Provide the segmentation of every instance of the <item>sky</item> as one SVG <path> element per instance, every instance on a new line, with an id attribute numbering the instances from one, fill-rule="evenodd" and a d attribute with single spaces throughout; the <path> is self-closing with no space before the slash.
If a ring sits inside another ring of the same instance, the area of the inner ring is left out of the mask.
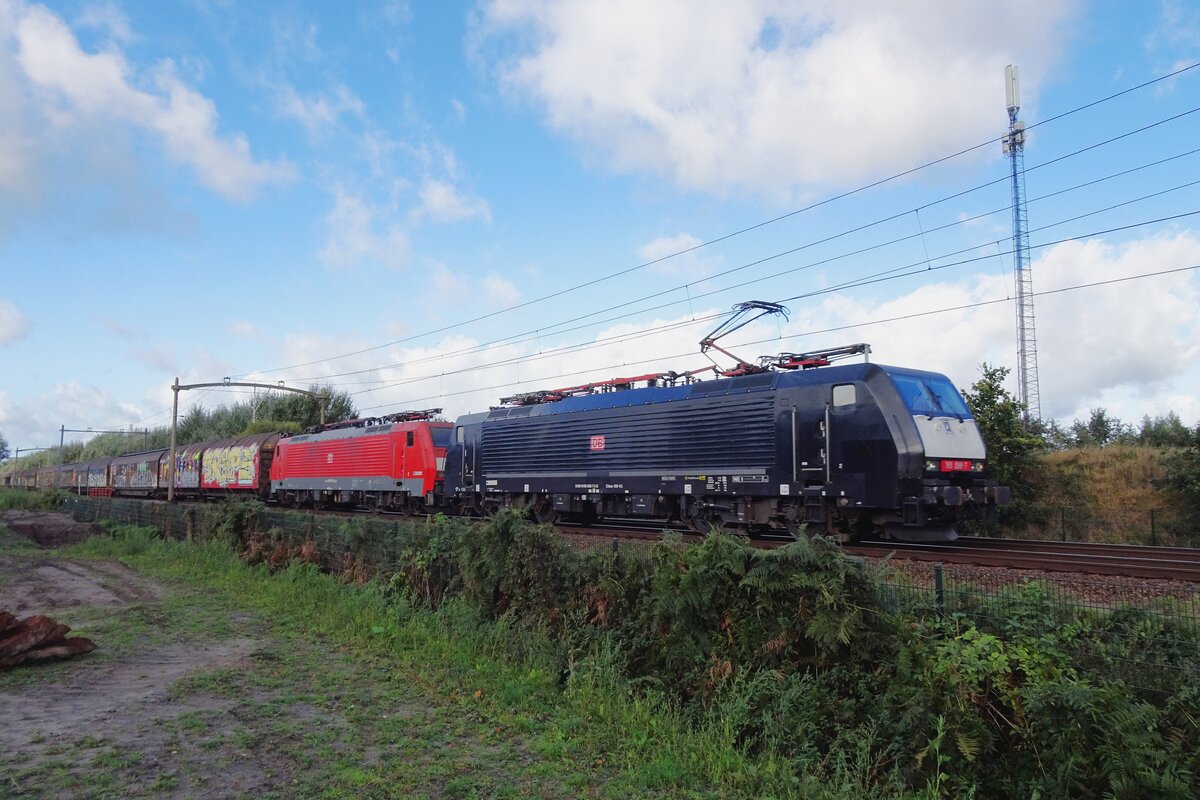
<path id="1" fill-rule="evenodd" d="M 697 345 L 739 302 L 783 302 L 790 314 L 766 317 L 720 341 L 742 359 L 868 342 L 875 362 L 942 372 L 966 389 L 986 364 L 1008 368 L 1014 394 L 1018 353 L 1011 166 L 999 143 L 1008 131 L 1004 67 L 1017 64 L 1040 415 L 1067 424 L 1099 407 L 1130 423 L 1174 411 L 1190 426 L 1200 417 L 1200 8 L 1188 1 L 1015 0 L 1009 4 L 816 0 L 547 0 L 339 3 L 212 0 L 71 2 L 0 1 L 0 431 L 13 449 L 57 445 L 61 429 L 144 429 L 170 424 L 173 383 L 260 382 L 305 389 L 317 381 L 349 393 L 363 416 L 439 407 L 448 418 L 494 406 L 507 394 L 710 364 Z M 180 412 L 246 400 L 251 389 L 182 391 Z"/>

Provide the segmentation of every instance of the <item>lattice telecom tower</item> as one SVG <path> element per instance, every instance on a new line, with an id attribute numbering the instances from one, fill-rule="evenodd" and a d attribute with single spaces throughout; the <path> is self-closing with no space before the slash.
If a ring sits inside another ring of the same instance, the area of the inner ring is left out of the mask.
<path id="1" fill-rule="evenodd" d="M 1024 420 L 1027 426 L 1031 421 L 1040 419 L 1040 405 L 1032 280 L 1029 262 L 1029 246 L 1027 236 L 1027 212 L 1025 202 L 1023 153 L 1025 124 L 1017 119 L 1020 105 L 1018 71 L 1016 65 L 1007 65 L 1005 75 L 1007 109 L 1010 123 L 1009 132 L 1002 141 L 1003 152 L 1010 157 L 1013 225 L 1013 250 L 1016 280 L 1017 303 L 1018 367 L 1019 400 L 1025 405 Z"/>

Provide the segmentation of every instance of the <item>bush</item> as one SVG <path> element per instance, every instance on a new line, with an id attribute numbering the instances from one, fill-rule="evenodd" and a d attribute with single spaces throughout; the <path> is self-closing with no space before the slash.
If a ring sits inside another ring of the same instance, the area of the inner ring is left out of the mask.
<path id="1" fill-rule="evenodd" d="M 775 550 L 757 550 L 736 537 L 714 535 L 693 546 L 672 535 L 650 548 L 576 550 L 549 528 L 532 526 L 511 510 L 474 524 L 437 517 L 425 523 L 381 526 L 362 517 L 346 521 L 340 532 L 376 569 L 389 562 L 369 559 L 395 552 L 396 571 L 387 584 L 366 590 L 399 618 L 410 618 L 415 607 L 438 608 L 437 619 L 501 658 L 537 661 L 526 684 L 512 687 L 512 704 L 519 705 L 523 692 L 563 687 L 573 700 L 595 711 L 588 724 L 617 724 L 606 717 L 616 703 L 662 707 L 719 743 L 725 762 L 704 768 L 747 796 L 846 797 L 1200 797 L 1200 690 L 1192 679 L 1200 659 L 1195 603 L 1158 601 L 1148 608 L 1069 605 L 1035 582 L 997 595 L 995 589 L 948 591 L 942 607 L 913 597 L 897 576 L 872 570 L 825 539 L 802 540 Z M 230 502 L 212 512 L 213 536 L 240 541 L 249 534 L 295 548 L 312 530 L 288 530 L 273 511 L 273 529 L 263 538 L 261 506 Z M 652 730 L 631 732 L 628 759 L 658 763 L 669 777 L 671 755 L 663 755 Z M 313 566 L 283 573 L 310 577 Z"/>
<path id="2" fill-rule="evenodd" d="M 69 495 L 61 490 L 33 491 L 22 489 L 6 489 L 0 491 L 0 510 L 49 510 L 58 508 L 62 505 Z"/>
<path id="3" fill-rule="evenodd" d="M 214 507 L 205 507 L 205 527 L 209 538 L 224 544 L 236 551 L 243 550 L 251 536 L 264 530 L 264 513 L 262 504 L 257 501 L 238 498 L 226 500 Z"/>

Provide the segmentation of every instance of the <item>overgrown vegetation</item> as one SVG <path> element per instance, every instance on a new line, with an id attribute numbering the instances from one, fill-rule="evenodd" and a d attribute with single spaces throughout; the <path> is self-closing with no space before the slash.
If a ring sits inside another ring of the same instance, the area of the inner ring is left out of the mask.
<path id="1" fill-rule="evenodd" d="M 988 464 L 992 478 L 1011 489 L 1013 502 L 1001 511 L 1003 521 L 1010 525 L 1021 525 L 1036 494 L 1034 481 L 1039 455 L 1047 446 L 1045 440 L 1027 426 L 1023 418 L 1024 406 L 1002 385 L 1010 370 L 1003 367 L 994 367 L 984 363 L 981 367 L 981 376 L 963 396 L 976 420 L 987 448 Z"/>
<path id="2" fill-rule="evenodd" d="M 57 508 L 68 495 L 64 492 L 58 490 L 33 492 L 24 490 L 17 490 L 5 489 L 0 491 L 0 511 L 7 510 L 48 510 Z"/>
<path id="3" fill-rule="evenodd" d="M 1200 544 L 1200 424 L 1189 429 L 1173 411 L 1155 418 L 1145 416 L 1137 426 L 1120 420 L 1101 407 L 1092 409 L 1086 421 L 1076 420 L 1066 427 L 1052 419 L 1027 425 L 1023 419 L 1024 407 L 1003 385 L 1009 370 L 983 363 L 979 380 L 963 394 L 978 423 L 987 446 L 990 475 L 1013 490 L 1013 503 L 1001 511 L 1002 529 L 1025 535 L 1118 542 Z"/>
<path id="4" fill-rule="evenodd" d="M 180 445 L 273 431 L 299 432 L 318 424 L 322 405 L 310 397 L 288 393 L 267 393 L 254 398 L 209 410 L 199 404 L 194 405 L 180 418 L 176 443 Z M 170 443 L 170 426 L 150 429 L 100 433 L 87 441 L 66 442 L 62 448 L 54 447 L 22 457 L 19 465 L 9 461 L 0 471 L 37 468 L 62 463 L 75 463 L 97 458 L 168 447 Z M 315 384 L 308 391 L 324 393 L 325 422 L 336 422 L 354 418 L 358 414 L 348 393 Z"/>
<path id="5" fill-rule="evenodd" d="M 361 636 L 366 627 L 393 649 L 416 646 L 407 631 L 414 619 L 432 619 L 421 630 L 460 630 L 465 619 L 489 642 L 487 654 L 535 677 L 536 693 L 557 692 L 571 723 L 558 733 L 563 754 L 580 749 L 673 796 L 809 797 L 1188 798 L 1200 794 L 1200 692 L 1191 679 L 1200 661 L 1194 606 L 1186 617 L 1158 613 L 1171 608 L 1083 608 L 1053 603 L 1036 583 L 983 608 L 974 594 L 953 595 L 938 609 L 925 591 L 903 585 L 895 575 L 872 571 L 823 540 L 804 540 L 774 551 L 761 551 L 721 535 L 689 548 L 670 538 L 648 549 L 579 550 L 566 546 L 558 534 L 504 513 L 483 524 L 435 517 L 428 523 L 383 527 L 395 540 L 380 541 L 380 531 L 363 523 L 317 534 L 310 520 L 284 526 L 237 511 L 227 512 L 223 542 L 274 538 L 284 554 L 274 560 L 289 583 L 302 549 L 322 563 L 356 582 L 368 577 L 360 566 L 395 567 L 357 591 L 371 602 L 343 620 L 333 610 L 307 606 L 302 616 L 337 636 Z M 218 537 L 200 525 L 196 538 Z"/>

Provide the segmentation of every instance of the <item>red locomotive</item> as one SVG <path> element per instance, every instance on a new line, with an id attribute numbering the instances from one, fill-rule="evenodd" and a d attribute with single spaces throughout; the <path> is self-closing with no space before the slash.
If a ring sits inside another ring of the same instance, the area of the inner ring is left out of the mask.
<path id="1" fill-rule="evenodd" d="M 284 505 L 310 505 L 321 507 L 336 505 L 365 506 L 369 508 L 414 513 L 434 504 L 435 488 L 442 480 L 453 424 L 429 421 L 440 409 L 341 422 L 312 433 L 281 438 L 277 443 L 270 469 L 270 495 Z"/>

